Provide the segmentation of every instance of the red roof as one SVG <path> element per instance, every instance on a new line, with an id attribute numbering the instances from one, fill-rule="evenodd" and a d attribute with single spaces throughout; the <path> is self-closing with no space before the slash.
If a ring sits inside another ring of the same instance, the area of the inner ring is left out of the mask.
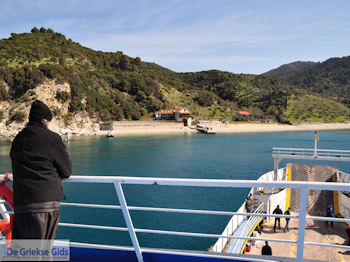
<path id="1" fill-rule="evenodd" d="M 251 114 L 249 112 L 245 111 L 239 111 L 238 113 L 241 115 L 246 116 L 250 116 Z"/>
<path id="2" fill-rule="evenodd" d="M 177 108 L 176 108 L 172 111 L 176 112 L 179 112 L 183 110 L 185 108 L 179 107 Z"/>
<path id="3" fill-rule="evenodd" d="M 180 107 L 178 108 L 173 109 L 175 110 L 169 111 L 157 111 L 156 114 L 174 114 L 175 112 L 179 112 L 181 114 L 192 114 L 191 112 L 186 110 L 185 108 Z"/>
<path id="4" fill-rule="evenodd" d="M 158 111 L 155 113 L 160 114 L 173 114 L 173 111 Z"/>

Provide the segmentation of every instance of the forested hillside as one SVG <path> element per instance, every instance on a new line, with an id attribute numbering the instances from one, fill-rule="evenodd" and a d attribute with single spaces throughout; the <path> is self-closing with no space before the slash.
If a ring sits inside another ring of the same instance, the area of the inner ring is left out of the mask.
<path id="1" fill-rule="evenodd" d="M 307 91 L 316 95 L 320 95 L 322 96 L 344 104 L 349 107 L 350 105 L 350 56 L 340 58 L 332 58 L 320 63 L 302 63 L 298 62 L 282 66 L 264 74 L 266 75 L 285 80 L 299 88 Z M 296 67 L 293 67 L 294 64 L 300 65 Z"/>
<path id="2" fill-rule="evenodd" d="M 58 102 L 68 105 L 68 114 L 73 115 L 78 112 L 85 112 L 101 121 L 149 119 L 155 111 L 162 109 L 170 109 L 176 106 L 188 107 L 196 115 L 206 118 L 220 118 L 231 120 L 236 118 L 237 110 L 249 110 L 253 115 L 253 119 L 273 118 L 281 122 L 292 121 L 304 121 L 312 119 L 320 119 L 320 121 L 331 121 L 337 118 L 343 121 L 348 121 L 350 114 L 348 110 L 335 101 L 331 109 L 325 108 L 321 115 L 327 115 L 327 110 L 332 110 L 335 118 L 319 118 L 311 112 L 306 117 L 289 117 L 289 105 L 297 103 L 310 91 L 317 92 L 311 83 L 314 79 L 307 79 L 300 76 L 294 80 L 284 81 L 262 75 L 235 74 L 216 70 L 194 73 L 177 73 L 152 63 L 143 62 L 139 57 L 131 58 L 120 51 L 112 52 L 105 52 L 97 51 L 84 47 L 61 34 L 49 29 L 42 29 L 33 28 L 31 33 L 11 34 L 10 38 L 0 40 L 0 101 L 7 102 L 11 104 L 28 103 L 35 98 L 34 89 L 41 84 L 52 81 L 58 85 L 68 83 L 70 91 L 57 91 L 55 97 Z M 334 77 L 338 78 L 335 85 L 329 87 L 339 92 L 337 99 L 342 102 L 349 97 L 340 95 L 342 90 L 347 90 L 349 83 L 346 76 L 348 71 L 342 69 L 337 73 L 331 73 L 328 81 L 334 83 Z M 11 110 L 10 118 L 23 121 L 24 117 L 18 117 L 18 112 Z M 292 111 L 299 110 L 306 110 L 295 106 Z M 54 114 L 61 115 L 58 107 Z M 0 122 L 3 114 L 0 109 Z M 313 65 L 309 70 L 315 70 Z"/>
<path id="3" fill-rule="evenodd" d="M 315 62 L 306 62 L 298 61 L 296 62 L 295 62 L 283 65 L 277 68 L 264 73 L 264 75 L 285 80 L 292 79 L 298 73 L 310 68 L 316 64 Z"/>

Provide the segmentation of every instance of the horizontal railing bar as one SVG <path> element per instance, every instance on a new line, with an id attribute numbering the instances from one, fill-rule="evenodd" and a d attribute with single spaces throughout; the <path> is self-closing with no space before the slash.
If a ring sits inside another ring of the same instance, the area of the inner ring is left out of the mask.
<path id="1" fill-rule="evenodd" d="M 60 222 L 58 225 L 60 226 L 73 227 L 81 228 L 96 229 L 108 230 L 121 231 L 128 231 L 128 229 L 127 228 L 119 227 L 106 226 L 92 225 L 81 224 L 67 223 Z"/>
<path id="2" fill-rule="evenodd" d="M 98 204 L 91 204 L 75 203 L 65 202 L 61 202 L 61 206 L 67 206 L 84 207 L 97 208 L 114 209 L 121 209 L 121 207 L 116 205 L 112 205 Z"/>
<path id="3" fill-rule="evenodd" d="M 216 238 L 225 238 L 240 239 L 257 240 L 257 238 L 249 237 L 226 236 L 224 236 L 217 234 L 194 233 L 189 232 L 169 231 L 163 230 L 141 229 L 135 228 L 135 232 L 140 233 L 144 233 L 161 234 L 168 235 L 189 236 L 199 237 Z M 64 223 L 60 223 L 57 225 L 61 226 L 72 227 L 82 228 L 95 229 L 109 230 L 118 231 L 128 231 L 128 229 L 127 228 L 115 227 L 108 226 L 88 225 L 82 224 Z M 275 242 L 292 243 L 296 243 L 296 241 L 287 240 L 273 239 L 261 239 L 263 240 Z"/>
<path id="4" fill-rule="evenodd" d="M 304 160 L 309 160 L 328 161 L 335 161 L 348 162 L 350 161 L 350 157 L 347 158 L 343 157 L 335 157 L 323 156 L 317 155 L 316 157 L 312 155 L 308 156 L 304 155 L 274 155 L 273 158 L 283 159 L 287 159 Z"/>
<path id="5" fill-rule="evenodd" d="M 309 242 L 305 241 L 304 244 L 307 245 L 320 246 L 327 247 L 338 248 L 345 249 L 349 249 L 350 251 L 350 246 L 346 245 L 336 244 L 329 244 L 323 243 Z"/>
<path id="6" fill-rule="evenodd" d="M 325 221 L 342 222 L 350 222 L 350 219 L 344 218 L 339 218 L 327 217 L 311 216 L 306 216 L 306 219 L 312 220 Z"/>
<path id="7" fill-rule="evenodd" d="M 214 238 L 218 238 L 241 239 L 248 240 L 263 241 L 278 242 L 283 243 L 287 243 L 296 244 L 297 241 L 276 239 L 264 238 L 233 236 L 225 236 L 216 234 L 194 233 L 187 232 L 169 231 L 162 230 L 142 229 L 135 229 L 135 232 L 140 233 L 145 233 L 160 234 L 167 235 L 190 236 L 197 237 Z M 116 231 L 127 231 L 128 229 L 126 228 L 106 226 L 90 225 L 81 224 L 63 223 L 59 223 L 59 226 L 75 227 L 93 229 L 113 230 Z M 310 242 L 305 242 L 304 245 L 309 245 L 329 247 L 348 249 L 350 249 L 350 246 L 342 245 L 338 245 L 322 243 Z"/>
<path id="8" fill-rule="evenodd" d="M 283 152 L 279 153 L 273 153 L 272 156 L 276 158 L 277 157 L 281 156 L 286 157 L 284 156 L 293 157 L 314 157 L 315 159 L 315 155 L 310 152 L 310 154 L 300 154 L 296 152 Z M 342 155 L 334 154 L 326 154 L 318 153 L 316 156 L 316 158 L 320 157 L 325 158 L 346 159 L 350 157 L 350 154 L 340 154 Z"/>
<path id="9" fill-rule="evenodd" d="M 273 151 L 272 156 L 306 156 L 315 156 L 314 154 L 313 152 L 307 153 L 303 152 L 299 152 L 295 151 L 296 152 L 288 151 L 285 151 L 281 152 L 274 152 Z M 348 158 L 350 155 L 350 154 L 345 154 L 327 153 L 317 152 L 317 154 L 316 156 L 321 157 L 321 156 L 324 157 L 341 158 Z"/>
<path id="10" fill-rule="evenodd" d="M 135 232 L 140 233 L 144 233 L 159 234 L 168 235 L 189 236 L 195 237 L 212 238 L 222 238 L 237 239 L 254 240 L 258 240 L 276 242 L 289 243 L 294 244 L 298 242 L 291 240 L 272 239 L 258 238 L 252 237 L 230 236 L 215 234 L 198 233 L 182 232 L 175 231 L 159 230 L 145 229 L 141 229 L 135 228 Z"/>
<path id="11" fill-rule="evenodd" d="M 264 187 L 269 188 L 291 188 L 295 189 L 300 188 L 304 188 L 316 190 L 346 191 L 350 191 L 350 184 L 341 183 L 319 182 L 293 181 L 272 181 L 242 180 L 212 179 L 194 179 L 172 178 L 142 177 L 132 177 L 110 176 L 78 176 L 74 175 L 67 179 L 63 179 L 62 182 L 81 183 L 112 183 L 135 184 L 152 185 L 175 186 L 209 187 L 242 188 Z M 0 175 L 0 181 L 4 180 L 4 175 Z"/>
<path id="12" fill-rule="evenodd" d="M 63 179 L 62 182 L 70 182 L 77 183 L 75 182 L 96 183 L 114 183 L 152 185 L 175 186 L 209 187 L 242 188 L 264 187 L 269 188 L 294 188 L 292 189 L 304 188 L 316 190 L 327 190 L 350 191 L 350 184 L 327 182 L 316 182 L 294 181 L 269 181 L 271 182 L 252 180 L 237 180 L 215 179 L 192 179 L 170 178 L 141 177 L 129 177 L 107 176 L 73 176 L 67 179 Z"/>
<path id="13" fill-rule="evenodd" d="M 133 251 L 135 250 L 133 246 L 115 246 L 99 244 L 84 243 L 78 242 L 72 242 L 70 241 L 69 243 L 71 247 L 79 247 L 96 248 L 100 248 L 112 250 L 118 250 Z"/>
<path id="14" fill-rule="evenodd" d="M 272 150 L 274 151 L 278 150 L 277 151 L 291 150 L 289 151 L 313 151 L 314 153 L 315 149 L 306 148 L 308 149 L 299 148 L 283 148 L 273 147 Z M 318 151 L 327 152 L 341 152 L 350 153 L 350 150 L 342 150 L 326 149 L 318 149 L 315 151 L 320 152 Z"/>
<path id="15" fill-rule="evenodd" d="M 289 218 L 299 218 L 299 216 L 287 215 L 268 214 L 262 213 L 244 213 L 236 212 L 222 211 L 200 210 L 182 209 L 166 208 L 146 207 L 132 206 L 128 206 L 128 209 L 134 211 L 162 212 L 183 213 L 197 214 L 218 215 L 225 215 L 230 216 L 234 215 L 245 216 L 249 215 L 250 216 L 270 217 Z M 66 206 L 70 206 L 87 207 L 96 208 L 117 209 L 121 209 L 121 207 L 119 206 L 114 205 L 92 204 L 86 204 L 74 203 L 62 202 L 61 205 Z"/>

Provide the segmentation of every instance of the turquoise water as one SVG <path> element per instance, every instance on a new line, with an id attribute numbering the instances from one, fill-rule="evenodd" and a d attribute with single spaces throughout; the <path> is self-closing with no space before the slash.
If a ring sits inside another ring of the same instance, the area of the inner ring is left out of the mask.
<path id="1" fill-rule="evenodd" d="M 292 147 L 313 148 L 313 132 L 274 132 L 270 133 L 238 134 L 203 135 L 199 134 L 169 135 L 156 135 L 108 138 L 102 137 L 75 138 L 66 144 L 73 163 L 73 175 L 104 175 L 149 177 L 196 178 L 236 179 L 256 179 L 261 175 L 273 169 L 273 161 L 271 155 L 272 147 Z M 123 185 L 128 205 L 178 208 L 203 209 L 233 211 L 238 209 L 248 193 L 249 189 L 227 189 L 153 186 Z M 131 211 L 131 215 L 136 228 L 156 229 L 221 234 L 230 217 L 206 215 L 195 215 L 155 212 Z M 103 184 L 98 185 L 64 184 L 66 202 L 73 202 L 107 204 L 119 204 L 113 185 Z M 126 227 L 120 210 L 105 210 L 82 208 L 62 207 L 61 222 L 82 223 Z M 82 242 L 121 245 L 132 245 L 126 232 L 116 232 L 59 227 L 57 238 Z M 215 243 L 215 239 L 193 238 L 147 234 L 138 234 L 141 247 L 151 247 L 193 249 L 205 250 Z M 330 149 L 350 149 L 350 131 L 319 131 L 319 148 Z M 0 173 L 11 172 L 10 160 L 8 156 L 11 144 L 0 140 Z M 330 163 L 339 166 L 344 172 L 350 172 L 350 163 Z M 284 159 L 279 166 L 283 166 L 288 162 Z"/>

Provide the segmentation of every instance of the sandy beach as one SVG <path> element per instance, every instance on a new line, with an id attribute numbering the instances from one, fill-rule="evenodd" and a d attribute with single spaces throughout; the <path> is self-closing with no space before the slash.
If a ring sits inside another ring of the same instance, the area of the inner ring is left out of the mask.
<path id="1" fill-rule="evenodd" d="M 270 132 L 293 131 L 309 131 L 332 130 L 343 130 L 350 129 L 350 123 L 318 123 L 294 125 L 273 124 L 255 123 L 244 123 L 230 124 L 214 123 L 210 125 L 217 134 L 228 133 L 249 133 Z M 151 124 L 138 124 L 136 120 L 135 122 L 124 123 L 126 124 L 114 126 L 114 130 L 111 132 L 115 135 L 132 135 L 155 134 L 170 134 L 193 133 L 197 133 L 196 127 L 184 127 L 182 123 L 175 123 L 159 124 L 155 123 Z M 100 131 L 99 135 L 106 135 L 109 131 Z"/>
<path id="2" fill-rule="evenodd" d="M 244 123 L 224 124 L 220 122 L 213 122 L 209 125 L 217 134 L 230 133 L 250 133 L 271 132 L 294 131 L 309 131 L 332 130 L 343 130 L 350 129 L 350 123 L 317 123 L 293 125 L 255 123 Z M 194 127 L 196 126 L 184 127 L 182 123 L 170 122 L 144 121 L 120 121 L 113 125 L 113 130 L 110 132 L 115 136 L 143 135 L 158 134 L 184 134 L 182 133 L 194 134 L 198 132 Z M 109 131 L 107 130 L 100 130 L 99 124 L 90 122 L 84 125 L 80 126 L 76 124 L 74 126 L 66 127 L 61 127 L 60 122 L 55 122 L 50 127 L 51 130 L 58 133 L 63 137 L 66 132 L 68 132 L 70 137 L 79 136 L 106 136 Z M 4 123 L 0 123 L 0 138 L 11 141 L 18 132 L 23 128 L 25 123 L 18 124 L 14 123 L 7 127 Z"/>

